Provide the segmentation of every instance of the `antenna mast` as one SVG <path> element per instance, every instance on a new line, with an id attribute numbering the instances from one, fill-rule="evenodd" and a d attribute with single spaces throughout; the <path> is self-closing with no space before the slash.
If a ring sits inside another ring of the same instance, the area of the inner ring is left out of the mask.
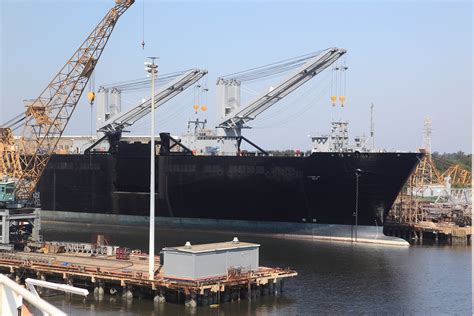
<path id="1" fill-rule="evenodd" d="M 428 116 L 427 116 L 424 121 L 424 125 L 423 144 L 423 149 L 425 149 L 426 153 L 431 156 L 431 145 L 432 125 L 432 121 L 430 117 Z"/>
<path id="2" fill-rule="evenodd" d="M 375 104 L 371 103 L 370 112 L 370 133 L 371 145 L 371 149 L 374 150 L 375 146 L 374 129 L 374 118 L 373 113 L 374 105 Z"/>

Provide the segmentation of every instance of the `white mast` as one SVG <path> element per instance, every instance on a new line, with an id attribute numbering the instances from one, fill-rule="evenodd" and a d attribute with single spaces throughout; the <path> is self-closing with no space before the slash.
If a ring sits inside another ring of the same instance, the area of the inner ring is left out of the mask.
<path id="1" fill-rule="evenodd" d="M 370 150 L 375 150 L 375 146 L 374 129 L 374 120 L 373 113 L 374 105 L 375 104 L 371 103 L 370 112 L 370 142 L 371 140 L 370 146 L 371 146 Z"/>
<path id="2" fill-rule="evenodd" d="M 151 106 L 151 132 L 150 145 L 151 149 L 150 154 L 150 215 L 149 238 L 149 266 L 148 268 L 149 280 L 154 280 L 154 275 L 155 231 L 155 127 L 154 129 L 155 123 L 154 106 Z M 155 103 L 155 77 L 157 74 L 157 66 L 155 62 L 156 57 L 149 57 L 153 63 L 146 63 L 146 69 L 148 73 L 151 77 L 151 104 L 154 105 Z"/>

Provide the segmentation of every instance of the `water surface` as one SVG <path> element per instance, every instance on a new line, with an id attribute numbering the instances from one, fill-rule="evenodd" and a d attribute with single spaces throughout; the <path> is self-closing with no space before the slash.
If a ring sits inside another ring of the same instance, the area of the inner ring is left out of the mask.
<path id="1" fill-rule="evenodd" d="M 66 312 L 73 315 L 254 315 L 359 314 L 402 314 L 437 315 L 442 314 L 471 315 L 471 248 L 464 246 L 418 246 L 405 247 L 369 245 L 277 238 L 255 234 L 237 234 L 241 241 L 260 243 L 260 264 L 266 266 L 291 267 L 300 275 L 284 285 L 284 293 L 278 296 L 261 297 L 250 302 L 246 300 L 222 304 L 218 308 L 202 307 L 191 309 L 175 304 L 155 304 L 151 301 L 138 299 L 128 302 L 118 297 L 105 296 L 103 302 L 96 301 L 92 295 L 85 299 L 77 296 L 67 300 L 63 294 L 45 298 Z M 148 251 L 148 228 L 121 226 L 107 226 L 55 223 L 45 222 L 42 227 L 45 240 L 62 240 L 91 242 L 96 234 L 105 234 L 110 243 Z M 231 240 L 236 234 L 227 232 L 210 232 L 183 230 L 160 230 L 156 232 L 156 252 L 166 246 L 179 246 L 190 240 L 193 244 Z"/>

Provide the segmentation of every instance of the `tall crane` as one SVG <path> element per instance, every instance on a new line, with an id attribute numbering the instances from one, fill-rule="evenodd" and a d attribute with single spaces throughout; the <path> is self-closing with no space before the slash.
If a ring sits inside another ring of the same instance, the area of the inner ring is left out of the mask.
<path id="1" fill-rule="evenodd" d="M 216 133 L 209 130 L 205 130 L 204 126 L 207 121 L 190 121 L 188 125 L 189 132 L 182 137 L 182 143 L 194 152 L 205 153 L 211 148 L 220 155 L 230 155 L 239 154 L 241 142 L 245 141 L 262 153 L 267 154 L 264 150 L 241 135 L 241 129 L 247 127 L 245 125 L 267 109 L 288 95 L 306 82 L 326 69 L 347 52 L 343 48 L 330 48 L 321 51 L 300 56 L 282 61 L 221 77 L 217 79 L 216 89 L 218 117 Z M 268 78 L 289 71 L 293 71 L 278 84 L 254 99 L 245 106 L 241 106 L 240 91 L 241 83 Z M 194 132 L 189 128 L 191 123 L 195 125 Z M 202 129 L 197 128 L 202 124 Z"/>
<path id="2" fill-rule="evenodd" d="M 331 48 L 321 52 L 321 53 L 308 59 L 298 68 L 275 87 L 264 93 L 253 100 L 246 106 L 242 108 L 236 108 L 225 116 L 218 124 L 218 128 L 224 129 L 226 136 L 240 136 L 241 128 L 248 122 L 254 119 L 260 114 L 312 78 L 320 73 L 327 68 L 343 55 L 346 53 L 346 49 L 336 48 Z M 238 86 L 239 82 L 234 79 L 230 79 L 229 82 L 234 86 Z M 287 62 L 281 69 L 285 70 L 289 67 Z M 259 70 L 258 73 L 263 72 Z"/>
<path id="3" fill-rule="evenodd" d="M 113 151 L 114 147 L 114 143 L 120 139 L 122 131 L 126 128 L 131 126 L 151 112 L 152 102 L 150 98 L 122 113 L 119 113 L 105 121 L 101 126 L 97 126 L 97 131 L 104 134 L 104 136 L 100 138 L 91 146 L 85 151 L 87 153 L 106 138 L 108 138 L 109 144 L 109 151 Z M 198 81 L 207 74 L 207 70 L 194 69 L 190 69 L 166 84 L 155 93 L 155 102 L 154 107 L 157 108 L 182 92 Z"/>
<path id="4" fill-rule="evenodd" d="M 4 134 L 10 134 L 8 130 L 23 124 L 19 155 L 22 168 L 19 178 L 15 186 L 15 195 L 18 200 L 26 200 L 31 198 L 37 184 L 68 123 L 96 65 L 103 51 L 120 16 L 133 4 L 135 0 L 115 0 L 115 5 L 107 13 L 42 92 L 27 108 L 24 114 L 16 120 L 11 120 L 4 128 Z"/>

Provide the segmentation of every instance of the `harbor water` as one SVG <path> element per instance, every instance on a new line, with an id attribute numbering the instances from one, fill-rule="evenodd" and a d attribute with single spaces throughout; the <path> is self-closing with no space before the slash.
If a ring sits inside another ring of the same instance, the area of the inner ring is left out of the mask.
<path id="1" fill-rule="evenodd" d="M 260 243 L 260 265 L 267 266 L 290 267 L 298 272 L 299 276 L 284 284 L 283 292 L 276 296 L 264 296 L 250 302 L 245 300 L 222 304 L 217 307 L 202 307 L 192 308 L 170 303 L 158 304 L 146 299 L 135 298 L 130 301 L 124 300 L 119 296 L 106 296 L 100 301 L 91 294 L 86 298 L 75 296 L 67 298 L 64 294 L 48 296 L 44 298 L 67 313 L 73 315 L 260 315 L 358 314 L 437 315 L 441 314 L 472 315 L 471 258 L 471 246 L 459 246 L 416 245 L 405 247 L 291 239 L 254 234 L 161 229 L 156 231 L 156 253 L 165 246 L 177 246 L 189 241 L 194 244 L 232 240 L 235 235 L 242 241 Z M 148 227 L 124 226 L 109 226 L 48 222 L 44 222 L 42 229 L 45 240 L 63 240 L 89 242 L 98 234 L 104 234 L 110 243 L 148 251 Z"/>

